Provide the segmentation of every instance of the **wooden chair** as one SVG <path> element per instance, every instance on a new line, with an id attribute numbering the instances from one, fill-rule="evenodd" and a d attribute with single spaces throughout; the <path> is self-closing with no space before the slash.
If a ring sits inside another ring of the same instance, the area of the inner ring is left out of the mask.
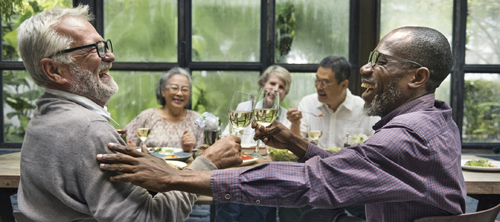
<path id="1" fill-rule="evenodd" d="M 500 211 L 500 204 L 496 205 L 496 206 L 486 210 L 476 212 L 457 215 L 447 216 L 440 216 L 426 217 L 415 220 L 414 222 L 494 222 L 497 216 Z"/>

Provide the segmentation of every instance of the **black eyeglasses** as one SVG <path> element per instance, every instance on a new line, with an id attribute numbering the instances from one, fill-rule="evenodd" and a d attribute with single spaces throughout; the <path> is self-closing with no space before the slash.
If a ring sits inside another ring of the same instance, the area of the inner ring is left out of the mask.
<path id="1" fill-rule="evenodd" d="M 377 62 L 380 55 L 402 62 L 404 62 L 416 65 L 420 67 L 424 67 L 423 66 L 416 62 L 402 58 L 385 54 L 381 53 L 376 50 L 375 50 L 370 53 L 368 61 L 373 68 Z"/>
<path id="2" fill-rule="evenodd" d="M 55 53 L 48 57 L 51 58 L 56 55 L 64 53 L 67 53 L 82 49 L 86 48 L 95 47 L 100 58 L 105 58 L 107 49 L 108 49 L 112 52 L 113 52 L 113 48 L 112 45 L 111 40 L 107 39 L 109 40 L 103 41 L 99 41 L 92 44 L 76 47 L 60 51 Z"/>

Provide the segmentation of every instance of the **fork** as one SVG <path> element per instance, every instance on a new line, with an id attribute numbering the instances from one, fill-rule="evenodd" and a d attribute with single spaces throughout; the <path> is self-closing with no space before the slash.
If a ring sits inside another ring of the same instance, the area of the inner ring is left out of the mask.
<path id="1" fill-rule="evenodd" d="M 316 114 L 309 112 L 300 111 L 303 113 L 309 114 L 314 116 L 315 117 L 322 117 L 325 115 L 322 113 L 320 113 L 316 115 Z"/>

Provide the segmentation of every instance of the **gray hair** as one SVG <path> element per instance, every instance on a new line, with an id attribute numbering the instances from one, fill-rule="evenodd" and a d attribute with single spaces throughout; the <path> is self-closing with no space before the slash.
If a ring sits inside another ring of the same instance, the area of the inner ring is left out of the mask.
<path id="1" fill-rule="evenodd" d="M 176 74 L 179 74 L 187 77 L 189 83 L 189 87 L 191 90 L 192 82 L 192 81 L 190 73 L 185 69 L 178 67 L 174 67 L 161 76 L 158 83 L 156 91 L 156 96 L 158 104 L 164 106 L 166 103 L 165 99 L 162 94 L 162 89 L 165 88 L 169 78 Z"/>
<path id="2" fill-rule="evenodd" d="M 290 87 L 292 79 L 290 74 L 288 70 L 278 65 L 273 65 L 271 66 L 270 66 L 263 72 L 258 81 L 259 87 L 263 87 L 269 79 L 270 75 L 274 74 L 282 79 L 285 83 L 285 90 L 286 94 L 288 94 Z"/>
<path id="3" fill-rule="evenodd" d="M 75 8 L 66 8 L 56 7 L 52 9 L 46 10 L 24 21 L 18 29 L 18 50 L 25 66 L 35 83 L 40 86 L 45 87 L 49 81 L 40 66 L 40 62 L 43 58 L 47 58 L 53 54 L 64 49 L 68 49 L 73 41 L 72 37 L 60 35 L 56 31 L 58 26 L 63 19 L 69 16 L 74 17 L 81 18 L 89 22 L 93 20 L 93 16 L 88 11 L 89 7 L 86 5 L 80 5 Z M 62 54 L 57 56 L 53 59 L 56 64 L 69 64 L 73 62 L 73 57 L 69 54 Z"/>

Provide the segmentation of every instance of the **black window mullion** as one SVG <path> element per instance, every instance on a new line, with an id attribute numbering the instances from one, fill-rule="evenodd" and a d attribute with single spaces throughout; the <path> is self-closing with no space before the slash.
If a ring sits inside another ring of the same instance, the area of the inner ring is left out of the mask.
<path id="1" fill-rule="evenodd" d="M 192 38 L 191 40 L 192 32 L 192 4 L 191 0 L 178 0 L 178 22 L 179 20 L 178 29 L 178 62 L 181 67 L 188 67 L 188 65 L 192 60 L 191 56 L 192 54 Z"/>
<path id="2" fill-rule="evenodd" d="M 276 16 L 276 0 L 262 0 L 261 7 L 262 7 L 261 14 L 261 32 L 266 32 L 261 34 L 261 60 L 263 64 L 263 69 L 265 69 L 269 66 L 275 63 L 274 59 L 276 38 L 275 22 Z"/>
<path id="3" fill-rule="evenodd" d="M 464 75 L 465 53 L 466 31 L 467 9 L 467 0 L 454 0 L 453 9 L 453 33 L 452 40 L 453 64 L 453 68 L 451 74 L 451 93 L 450 104 L 453 109 L 453 118 L 456 123 L 458 127 L 460 132 L 460 136 L 462 137 L 463 114 L 464 104 L 463 106 L 464 90 Z"/>
<path id="4" fill-rule="evenodd" d="M 193 14 L 192 5 L 192 1 L 190 0 L 185 0 L 185 18 L 184 16 L 185 22 L 185 38 L 183 44 L 185 44 L 185 49 L 184 53 L 185 59 L 184 57 L 185 65 L 182 66 L 192 69 L 192 47 L 192 24 L 193 26 L 192 20 Z"/>
<path id="5" fill-rule="evenodd" d="M 351 75 L 349 79 L 349 88 L 354 94 L 358 94 L 358 91 L 360 91 L 360 77 L 358 69 L 359 65 L 359 60 L 358 53 L 360 48 L 358 43 L 359 41 L 359 26 L 360 28 L 359 16 L 360 4 L 358 0 L 350 0 L 349 27 L 349 52 L 348 59 L 352 65 L 351 70 Z"/>

